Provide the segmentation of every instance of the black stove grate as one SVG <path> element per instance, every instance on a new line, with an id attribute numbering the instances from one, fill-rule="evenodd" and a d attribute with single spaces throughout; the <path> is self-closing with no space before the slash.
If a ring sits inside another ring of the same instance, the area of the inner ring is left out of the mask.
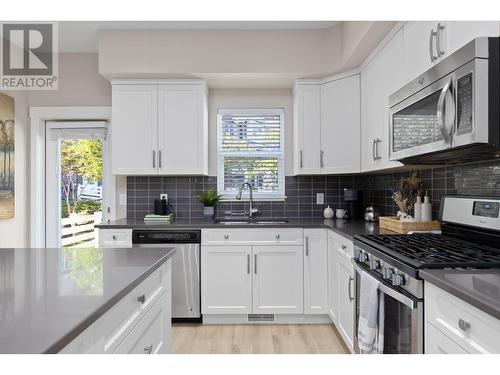
<path id="1" fill-rule="evenodd" d="M 418 233 L 407 235 L 372 235 L 358 236 L 369 241 L 371 246 L 382 252 L 389 250 L 391 254 L 401 260 L 418 268 L 431 268 L 464 267 L 485 268 L 500 267 L 500 250 L 482 245 L 453 238 L 438 234 L 426 233 Z"/>

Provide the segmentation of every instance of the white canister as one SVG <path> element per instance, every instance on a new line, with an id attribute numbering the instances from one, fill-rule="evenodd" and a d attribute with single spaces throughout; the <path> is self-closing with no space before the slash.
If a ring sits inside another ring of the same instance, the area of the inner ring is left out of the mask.
<path id="1" fill-rule="evenodd" d="M 333 218 L 334 216 L 334 210 L 328 205 L 324 210 L 324 218 L 329 219 Z"/>

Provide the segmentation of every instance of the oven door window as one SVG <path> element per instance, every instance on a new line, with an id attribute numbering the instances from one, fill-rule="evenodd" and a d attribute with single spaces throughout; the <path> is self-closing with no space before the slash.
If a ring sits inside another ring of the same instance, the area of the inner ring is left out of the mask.
<path id="1" fill-rule="evenodd" d="M 401 151 L 407 149 L 433 143 L 444 139 L 439 128 L 437 118 L 437 106 L 441 92 L 440 89 L 392 115 L 393 129 L 393 152 Z"/>
<path id="2" fill-rule="evenodd" d="M 412 335 L 414 334 L 412 331 L 412 309 L 386 294 L 383 295 L 384 301 L 384 353 L 391 354 L 408 354 L 412 353 Z"/>

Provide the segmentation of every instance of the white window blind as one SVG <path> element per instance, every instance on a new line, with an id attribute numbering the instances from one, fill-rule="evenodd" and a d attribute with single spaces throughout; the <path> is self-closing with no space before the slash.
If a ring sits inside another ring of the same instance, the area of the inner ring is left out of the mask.
<path id="1" fill-rule="evenodd" d="M 254 187 L 254 198 L 259 199 L 284 199 L 284 115 L 281 109 L 259 109 L 245 110 L 226 109 L 218 111 L 218 194 L 223 194 L 225 199 L 234 199 L 241 183 L 248 181 Z"/>

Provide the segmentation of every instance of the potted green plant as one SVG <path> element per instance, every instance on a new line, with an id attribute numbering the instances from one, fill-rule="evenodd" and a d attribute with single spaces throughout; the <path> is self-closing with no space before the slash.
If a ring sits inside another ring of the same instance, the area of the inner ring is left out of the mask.
<path id="1" fill-rule="evenodd" d="M 222 196 L 223 195 L 218 195 L 216 190 L 212 188 L 204 192 L 201 192 L 196 196 L 198 200 L 202 203 L 204 207 L 204 212 L 203 210 L 204 217 L 213 217 L 215 212 L 215 206 Z"/>

